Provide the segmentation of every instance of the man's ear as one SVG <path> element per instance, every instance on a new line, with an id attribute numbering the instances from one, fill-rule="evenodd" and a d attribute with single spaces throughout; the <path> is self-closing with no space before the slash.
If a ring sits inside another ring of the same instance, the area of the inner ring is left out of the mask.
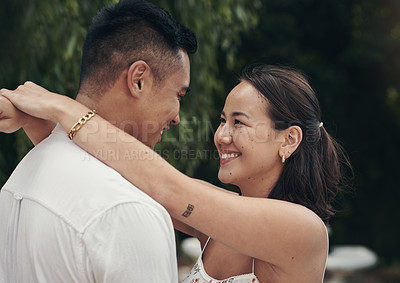
<path id="1" fill-rule="evenodd" d="M 131 64 L 128 70 L 127 79 L 127 85 L 130 92 L 132 96 L 139 99 L 145 91 L 145 89 L 151 88 L 153 84 L 153 76 L 151 70 L 149 66 L 145 61 L 139 60 Z"/>
<path id="2" fill-rule="evenodd" d="M 284 156 L 284 160 L 290 157 L 295 151 L 297 149 L 301 142 L 303 137 L 302 130 L 299 126 L 292 126 L 285 130 L 285 140 L 282 144 L 280 148 L 279 153 L 280 157 Z"/>

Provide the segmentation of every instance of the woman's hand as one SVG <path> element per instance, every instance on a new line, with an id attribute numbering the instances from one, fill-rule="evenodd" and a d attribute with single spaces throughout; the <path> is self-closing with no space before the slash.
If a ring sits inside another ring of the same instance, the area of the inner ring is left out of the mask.
<path id="1" fill-rule="evenodd" d="M 0 89 L 0 131 L 8 133 L 14 132 L 22 127 L 34 145 L 38 144 L 49 135 L 55 126 L 57 121 L 63 118 L 71 119 L 76 119 L 87 109 L 79 103 L 69 97 L 50 92 L 44 88 L 31 82 L 27 82 L 14 90 Z M 69 118 L 65 112 L 73 117 Z"/>
<path id="2" fill-rule="evenodd" d="M 47 120 L 57 121 L 57 114 L 73 99 L 68 98 L 68 97 L 53 93 L 40 86 L 35 84 L 31 82 L 25 82 L 25 84 L 19 86 L 16 90 L 1 89 L 0 94 L 7 98 L 13 105 L 21 111 L 29 115 L 39 118 Z"/>
<path id="3" fill-rule="evenodd" d="M 32 117 L 22 112 L 15 107 L 7 98 L 0 95 L 0 132 L 11 133 L 15 132 L 28 124 Z"/>

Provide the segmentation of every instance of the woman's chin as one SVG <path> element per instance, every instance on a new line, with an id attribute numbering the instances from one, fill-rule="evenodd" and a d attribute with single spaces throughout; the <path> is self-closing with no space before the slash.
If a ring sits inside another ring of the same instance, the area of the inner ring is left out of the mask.
<path id="1" fill-rule="evenodd" d="M 236 185 L 234 181 L 234 179 L 231 172 L 223 172 L 219 171 L 218 175 L 218 179 L 223 183 L 225 184 L 229 184 Z"/>

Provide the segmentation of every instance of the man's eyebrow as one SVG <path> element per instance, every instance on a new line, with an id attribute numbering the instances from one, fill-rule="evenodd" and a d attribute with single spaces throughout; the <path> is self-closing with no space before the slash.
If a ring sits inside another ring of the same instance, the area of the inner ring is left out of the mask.
<path id="1" fill-rule="evenodd" d="M 243 112 L 233 112 L 232 115 L 233 117 L 240 116 L 244 116 L 249 119 L 250 119 L 250 116 Z M 223 116 L 227 116 L 226 115 L 224 111 L 221 111 L 221 115 Z"/>

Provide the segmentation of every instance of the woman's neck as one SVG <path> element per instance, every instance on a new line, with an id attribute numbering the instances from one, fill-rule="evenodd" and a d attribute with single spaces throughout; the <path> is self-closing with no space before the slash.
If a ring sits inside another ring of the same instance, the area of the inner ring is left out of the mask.
<path id="1" fill-rule="evenodd" d="M 240 189 L 242 196 L 254 197 L 267 198 L 271 192 L 278 180 L 281 174 L 281 170 L 277 170 L 277 172 L 266 174 L 263 176 L 254 177 L 250 177 L 245 180 L 239 184 L 240 183 L 236 184 Z"/>

